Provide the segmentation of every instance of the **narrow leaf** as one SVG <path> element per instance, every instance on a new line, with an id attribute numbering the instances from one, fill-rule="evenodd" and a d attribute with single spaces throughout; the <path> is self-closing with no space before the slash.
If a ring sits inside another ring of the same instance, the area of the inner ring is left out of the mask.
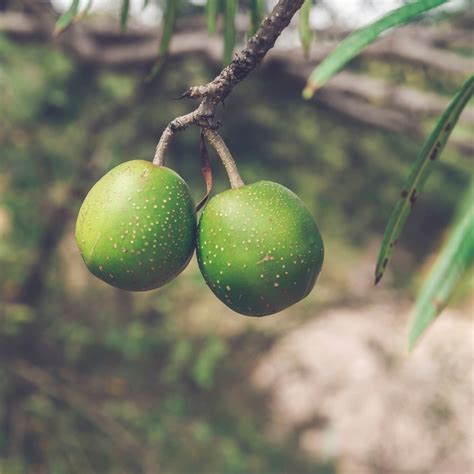
<path id="1" fill-rule="evenodd" d="M 474 186 L 471 187 L 461 205 L 463 213 L 455 222 L 454 226 L 434 265 L 432 270 L 421 290 L 415 306 L 415 310 L 407 347 L 412 350 L 421 336 L 445 307 L 457 284 L 474 262 Z"/>
<path id="2" fill-rule="evenodd" d="M 207 148 L 205 135 L 203 130 L 201 130 L 200 141 L 201 168 L 205 182 L 206 186 L 206 193 L 205 195 L 196 206 L 196 212 L 199 212 L 206 203 L 212 190 L 213 184 L 213 177 L 209 154 Z"/>
<path id="3" fill-rule="evenodd" d="M 206 5 L 206 15 L 208 34 L 210 35 L 214 35 L 216 31 L 217 18 L 218 12 L 218 0 L 207 0 Z"/>
<path id="4" fill-rule="evenodd" d="M 422 13 L 426 11 L 434 8 L 446 2 L 448 0 L 417 0 L 419 1 L 409 3 L 389 13 L 373 23 L 363 28 L 356 31 L 340 43 L 330 55 L 319 65 L 315 69 L 310 76 L 303 92 L 303 97 L 308 99 L 348 62 L 357 55 L 365 47 L 374 41 L 384 32 L 389 29 L 413 20 Z"/>
<path id="5" fill-rule="evenodd" d="M 298 25 L 300 38 L 304 55 L 308 57 L 310 50 L 311 43 L 312 39 L 312 33 L 309 21 L 312 4 L 312 0 L 305 0 L 299 14 L 299 21 Z"/>
<path id="6" fill-rule="evenodd" d="M 76 19 L 78 20 L 82 20 L 89 12 L 91 9 L 93 4 L 93 0 L 88 0 L 88 1 L 85 8 L 77 15 L 76 14 Z"/>
<path id="7" fill-rule="evenodd" d="M 262 21 L 264 14 L 264 6 L 261 0 L 250 0 L 250 14 L 251 24 L 250 33 L 251 35 L 255 34 L 259 27 Z"/>
<path id="8" fill-rule="evenodd" d="M 159 50 L 160 57 L 166 55 L 169 49 L 170 42 L 173 34 L 176 22 L 179 4 L 179 0 L 167 0 L 163 23 L 163 33 L 161 39 Z"/>
<path id="9" fill-rule="evenodd" d="M 122 0 L 121 10 L 120 15 L 120 23 L 122 31 L 124 31 L 125 30 L 127 25 L 130 7 L 130 0 Z"/>
<path id="10" fill-rule="evenodd" d="M 80 0 L 73 0 L 69 8 L 61 15 L 57 21 L 55 26 L 54 35 L 58 35 L 62 31 L 70 25 L 78 13 L 79 8 Z"/>
<path id="11" fill-rule="evenodd" d="M 436 126 L 424 144 L 418 157 L 413 166 L 409 175 L 406 180 L 400 199 L 393 210 L 386 228 L 375 271 L 375 284 L 380 281 L 391 258 L 395 246 L 402 232 L 407 219 L 416 200 L 423 188 L 424 184 L 432 169 L 435 161 L 440 155 L 463 109 L 473 94 L 474 84 L 474 76 L 471 76 L 462 86 L 441 116 Z"/>
<path id="12" fill-rule="evenodd" d="M 224 64 L 228 64 L 231 62 L 235 44 L 236 31 L 235 24 L 235 19 L 237 11 L 237 0 L 225 0 L 224 25 L 224 59 L 223 57 Z"/>
<path id="13" fill-rule="evenodd" d="M 151 72 L 147 77 L 148 81 L 158 73 L 166 58 L 169 48 L 172 36 L 173 35 L 178 13 L 180 0 L 167 0 L 163 20 L 163 30 L 159 47 L 159 57 Z"/>

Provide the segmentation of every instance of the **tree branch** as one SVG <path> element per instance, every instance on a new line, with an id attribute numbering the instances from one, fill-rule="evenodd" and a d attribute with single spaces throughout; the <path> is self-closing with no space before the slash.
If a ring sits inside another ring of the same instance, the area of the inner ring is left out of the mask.
<path id="1" fill-rule="evenodd" d="M 250 38 L 245 47 L 219 75 L 211 82 L 205 85 L 192 87 L 183 94 L 184 98 L 203 99 L 197 109 L 190 113 L 175 119 L 166 127 L 157 146 L 153 162 L 158 165 L 164 166 L 166 150 L 174 134 L 193 124 L 206 128 L 218 128 L 213 122 L 217 107 L 230 94 L 234 87 L 246 77 L 254 69 L 273 46 L 283 30 L 287 27 L 295 13 L 303 5 L 303 0 L 279 0 L 270 15 L 264 19 L 255 35 Z"/>
<path id="2" fill-rule="evenodd" d="M 414 88 L 391 83 L 362 74 L 342 71 L 325 86 L 325 93 L 315 99 L 330 108 L 354 120 L 398 133 L 405 133 L 408 128 L 414 136 L 421 132 L 419 127 L 407 127 L 423 116 L 441 114 L 447 105 L 448 98 Z M 159 40 L 156 30 L 130 27 L 124 34 L 109 22 L 98 22 L 74 24 L 55 40 L 55 44 L 68 52 L 79 62 L 91 63 L 100 68 L 127 69 L 139 67 L 148 67 L 156 60 Z M 439 47 L 467 46 L 472 35 L 466 29 L 410 25 L 403 28 L 403 32 L 385 37 L 362 52 L 362 57 L 370 59 L 375 58 L 385 61 L 391 58 L 449 74 L 469 73 L 472 68 L 472 60 Z M 346 36 L 347 32 L 338 32 L 331 29 L 319 34 L 318 48 L 314 48 L 308 61 L 303 59 L 299 49 L 272 49 L 266 57 L 266 65 L 281 65 L 285 72 L 303 81 L 312 70 L 334 47 L 334 40 Z M 221 41 L 216 37 L 208 37 L 206 29 L 192 19 L 192 28 L 177 32 L 170 48 L 169 56 L 174 60 L 191 55 L 199 55 L 215 64 L 221 60 Z M 35 40 L 48 41 L 54 21 L 46 22 L 43 16 L 11 11 L 0 12 L 0 30 L 16 40 Z M 472 143 L 454 138 L 452 143 L 463 153 L 472 153 Z M 472 107 L 467 107 L 461 118 L 462 123 L 474 124 L 474 112 Z M 357 104 L 370 111 L 368 118 L 355 112 Z M 403 125 L 401 113 L 405 113 L 407 125 Z"/>

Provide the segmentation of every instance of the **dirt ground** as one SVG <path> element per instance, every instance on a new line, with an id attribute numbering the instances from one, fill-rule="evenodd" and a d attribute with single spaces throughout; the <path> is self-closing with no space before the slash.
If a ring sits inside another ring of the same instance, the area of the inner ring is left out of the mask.
<path id="1" fill-rule="evenodd" d="M 473 418 L 474 372 L 474 348 L 472 311 L 462 312 L 448 309 L 438 319 L 412 354 L 408 355 L 405 348 L 409 308 L 400 313 L 399 305 L 392 303 L 374 305 L 358 309 L 333 309 L 287 334 L 259 365 L 253 376 L 254 382 L 259 388 L 270 391 L 275 435 L 294 430 L 302 448 L 320 459 L 339 459 L 338 466 L 341 474 L 396 473 L 467 474 L 474 470 Z"/>

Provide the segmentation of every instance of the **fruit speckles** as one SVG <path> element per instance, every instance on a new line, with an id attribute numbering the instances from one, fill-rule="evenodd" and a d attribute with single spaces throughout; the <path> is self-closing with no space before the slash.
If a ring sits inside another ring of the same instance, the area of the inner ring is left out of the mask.
<path id="1" fill-rule="evenodd" d="M 218 298 L 235 311 L 245 315 L 262 316 L 276 313 L 304 298 L 313 288 L 322 265 L 324 256 L 323 243 L 318 229 L 312 217 L 299 198 L 285 187 L 268 181 L 263 181 L 231 190 L 218 195 L 211 199 L 203 213 L 198 227 L 197 254 L 199 266 L 208 285 Z"/>
<path id="2" fill-rule="evenodd" d="M 180 176 L 168 168 L 156 166 L 146 161 L 136 160 L 121 164 L 112 170 L 96 183 L 87 196 L 80 210 L 76 225 L 76 239 L 84 260 L 90 271 L 101 279 L 112 285 L 123 289 L 141 291 L 163 286 L 183 270 L 191 258 L 195 243 L 196 220 L 193 202 L 187 185 Z"/>

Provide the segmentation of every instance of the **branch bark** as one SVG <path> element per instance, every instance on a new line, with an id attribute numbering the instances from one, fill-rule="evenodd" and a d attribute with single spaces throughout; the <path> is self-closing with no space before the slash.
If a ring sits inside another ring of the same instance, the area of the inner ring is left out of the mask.
<path id="1" fill-rule="evenodd" d="M 265 18 L 254 36 L 249 39 L 245 47 L 219 75 L 211 82 L 205 85 L 192 87 L 185 92 L 182 97 L 197 99 L 201 99 L 199 106 L 192 112 L 173 120 L 165 129 L 157 146 L 153 162 L 162 167 L 165 161 L 165 153 L 174 134 L 194 124 L 204 128 L 216 129 L 219 125 L 214 123 L 214 119 L 217 107 L 230 94 L 234 87 L 246 77 L 254 69 L 273 46 L 283 30 L 287 27 L 295 13 L 302 5 L 304 0 L 279 0 L 270 15 Z"/>

